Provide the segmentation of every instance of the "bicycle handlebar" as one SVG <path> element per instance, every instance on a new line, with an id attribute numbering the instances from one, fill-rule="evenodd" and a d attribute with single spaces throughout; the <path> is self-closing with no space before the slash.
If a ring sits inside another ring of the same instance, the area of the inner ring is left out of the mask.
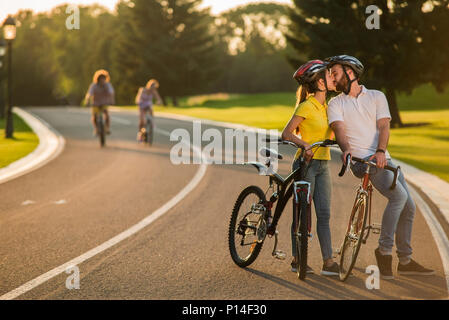
<path id="1" fill-rule="evenodd" d="M 304 150 L 306 149 L 302 146 L 298 145 L 295 143 L 287 140 L 283 140 L 280 138 L 273 140 L 269 138 L 267 138 L 266 137 L 265 142 L 269 143 L 273 143 L 284 144 L 290 145 L 300 149 Z M 327 139 L 327 140 L 314 143 L 311 146 L 311 148 L 320 147 L 325 147 L 335 145 L 338 143 L 334 140 L 331 140 Z"/>
<path id="2" fill-rule="evenodd" d="M 351 160 L 365 164 L 373 167 L 377 167 L 377 164 L 371 161 L 365 160 L 360 158 L 354 157 L 353 158 L 351 154 L 348 154 L 346 158 L 346 163 L 343 164 L 340 172 L 339 175 L 341 177 L 344 175 L 348 168 L 348 166 L 351 162 Z M 400 166 L 399 166 L 395 168 L 387 165 L 383 168 L 390 171 L 394 172 L 394 178 L 391 186 L 390 190 L 396 189 L 395 188 L 397 184 L 397 179 L 399 174 L 400 168 Z"/>

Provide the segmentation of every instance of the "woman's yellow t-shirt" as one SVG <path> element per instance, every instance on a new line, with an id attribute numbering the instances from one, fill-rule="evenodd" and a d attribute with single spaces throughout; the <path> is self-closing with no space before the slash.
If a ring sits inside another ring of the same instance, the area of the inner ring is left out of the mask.
<path id="1" fill-rule="evenodd" d="M 316 142 L 322 141 L 329 139 L 333 136 L 333 132 L 328 123 L 327 108 L 328 108 L 327 103 L 323 105 L 313 96 L 309 96 L 305 101 L 300 104 L 295 108 L 294 115 L 295 115 L 305 118 L 298 126 L 301 137 L 304 141 L 310 145 Z M 330 160 L 330 149 L 326 147 L 321 147 L 312 149 L 315 153 L 313 159 L 320 160 Z M 296 159 L 300 156 L 301 150 L 299 148 L 294 158 Z"/>

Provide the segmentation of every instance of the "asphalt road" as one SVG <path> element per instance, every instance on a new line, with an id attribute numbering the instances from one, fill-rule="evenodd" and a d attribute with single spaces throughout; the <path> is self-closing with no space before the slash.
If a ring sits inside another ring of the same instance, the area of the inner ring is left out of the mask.
<path id="1" fill-rule="evenodd" d="M 239 268 L 231 260 L 227 244 L 228 225 L 233 205 L 241 190 L 248 185 L 257 185 L 266 190 L 267 178 L 258 175 L 253 168 L 236 165 L 209 165 L 202 180 L 184 199 L 148 226 L 120 242 L 77 265 L 80 272 L 80 289 L 66 289 L 66 280 L 72 275 L 63 272 L 34 287 L 27 288 L 17 299 L 268 299 L 304 300 L 309 299 L 443 299 L 449 297 L 442 262 L 432 235 L 419 209 L 414 222 L 412 244 L 415 260 L 436 270 L 436 275 L 428 277 L 407 277 L 396 275 L 395 280 L 381 280 L 379 290 L 367 290 L 365 268 L 375 264 L 374 250 L 377 245 L 378 235 L 371 235 L 366 245 L 362 246 L 353 276 L 343 283 L 336 278 L 319 276 L 322 263 L 317 236 L 313 238 L 309 252 L 309 263 L 316 272 L 304 281 L 298 280 L 296 274 L 290 271 L 290 257 L 285 261 L 275 260 L 271 256 L 274 240 L 267 238 L 259 258 L 246 269 Z M 113 113 L 112 134 L 108 139 L 106 148 L 101 149 L 97 140 L 93 137 L 88 113 L 81 109 L 59 108 L 34 108 L 30 110 L 49 123 L 66 138 L 66 148 L 58 158 L 34 172 L 0 185 L 0 297 L 28 282 L 100 245 L 136 224 L 176 196 L 198 174 L 199 165 L 173 165 L 170 160 L 170 150 L 175 143 L 158 130 L 152 148 L 135 143 L 137 115 L 129 113 Z M 358 182 L 351 174 L 339 179 L 337 175 L 340 165 L 338 157 L 334 155 L 331 167 L 333 183 L 331 224 L 333 248 L 339 247 Z M 291 206 L 288 205 L 279 223 L 280 239 L 279 249 L 290 252 L 290 236 Z M 158 129 L 170 132 L 176 128 L 184 128 L 191 132 L 193 126 L 189 122 L 157 118 L 156 123 Z M 373 209 L 373 221 L 379 223 L 386 201 L 375 191 Z M 280 151 L 288 157 L 280 163 L 280 172 L 287 174 L 294 151 L 284 146 Z M 399 260 L 394 256 L 393 263 L 395 269 Z"/>

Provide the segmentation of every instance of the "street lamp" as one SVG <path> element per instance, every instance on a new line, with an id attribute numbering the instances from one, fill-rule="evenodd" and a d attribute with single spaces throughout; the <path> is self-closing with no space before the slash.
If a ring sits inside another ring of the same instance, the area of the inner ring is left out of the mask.
<path id="1" fill-rule="evenodd" d="M 8 46 L 8 101 L 6 113 L 6 119 L 5 138 L 13 138 L 13 132 L 14 128 L 13 128 L 12 105 L 12 43 L 16 36 L 16 23 L 13 17 L 9 16 L 5 21 L 3 25 L 4 37 L 7 42 Z"/>
<path id="2" fill-rule="evenodd" d="M 3 58 L 6 53 L 6 45 L 7 45 L 4 39 L 0 36 L 0 118 L 3 118 L 4 116 L 4 92 L 2 83 L 3 73 L 1 69 L 3 65 Z"/>

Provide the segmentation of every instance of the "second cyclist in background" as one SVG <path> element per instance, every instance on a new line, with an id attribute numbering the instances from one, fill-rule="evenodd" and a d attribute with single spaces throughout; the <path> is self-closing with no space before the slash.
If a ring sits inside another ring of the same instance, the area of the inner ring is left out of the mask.
<path id="1" fill-rule="evenodd" d="M 114 89 L 110 82 L 110 76 L 108 71 L 102 69 L 97 71 L 96 71 L 93 77 L 93 81 L 89 87 L 88 91 L 85 98 L 85 103 L 88 107 L 92 106 L 92 112 L 91 121 L 94 128 L 94 135 L 97 135 L 97 125 L 95 119 L 95 114 L 99 112 L 103 112 L 105 120 L 106 128 L 106 133 L 110 135 L 110 118 L 108 113 L 107 106 L 114 105 L 115 103 L 115 97 Z"/>
<path id="2" fill-rule="evenodd" d="M 142 142 L 145 132 L 145 118 L 147 111 L 153 119 L 153 99 L 157 98 L 157 104 L 162 104 L 162 100 L 158 92 L 159 84 L 157 80 L 153 79 L 148 81 L 145 87 L 140 87 L 136 99 L 136 103 L 139 107 L 139 131 L 137 135 L 137 140 Z"/>

